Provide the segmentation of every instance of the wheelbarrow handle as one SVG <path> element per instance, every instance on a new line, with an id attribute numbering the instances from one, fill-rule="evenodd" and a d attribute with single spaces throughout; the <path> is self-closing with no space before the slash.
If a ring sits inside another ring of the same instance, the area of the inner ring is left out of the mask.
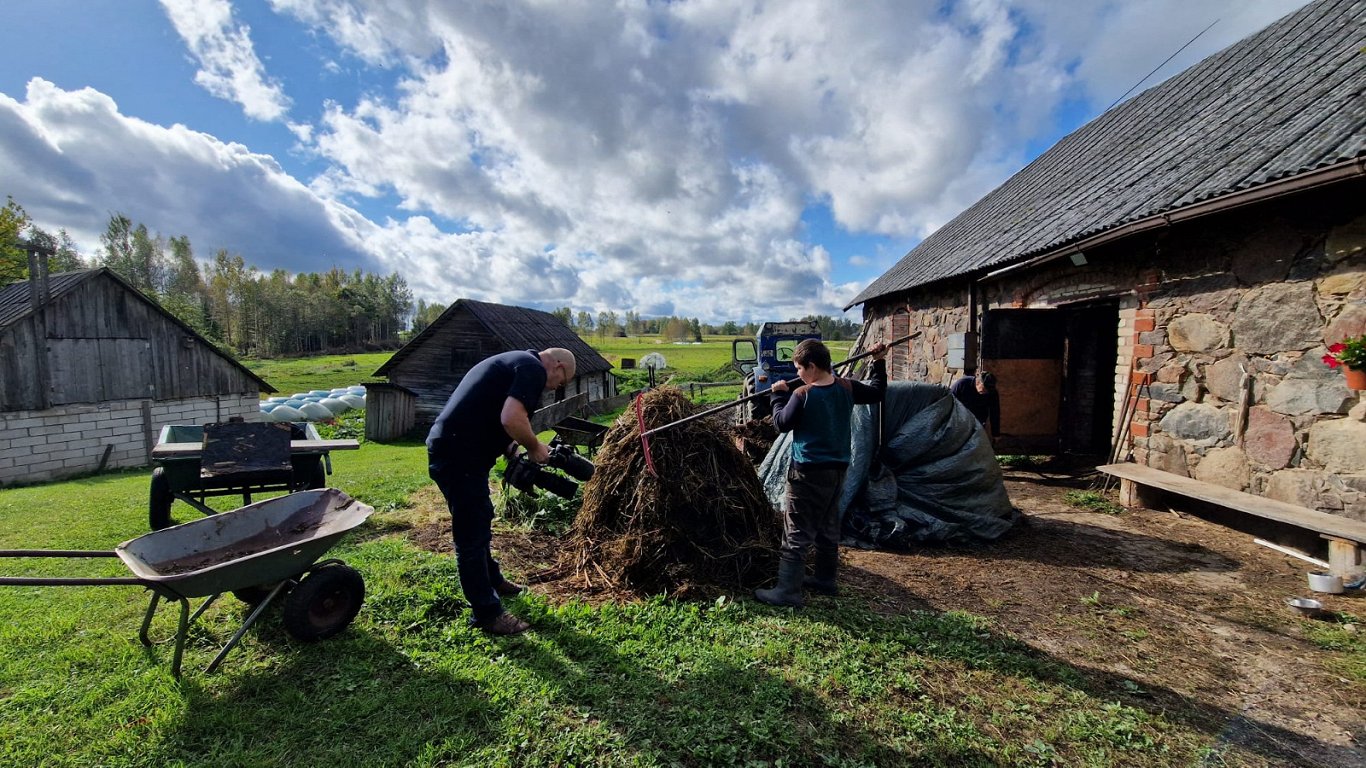
<path id="1" fill-rule="evenodd" d="M 0 550 L 0 557 L 23 557 L 27 558 L 50 557 L 82 558 L 105 557 L 116 557 L 117 553 L 111 550 L 107 551 L 72 550 Z"/>

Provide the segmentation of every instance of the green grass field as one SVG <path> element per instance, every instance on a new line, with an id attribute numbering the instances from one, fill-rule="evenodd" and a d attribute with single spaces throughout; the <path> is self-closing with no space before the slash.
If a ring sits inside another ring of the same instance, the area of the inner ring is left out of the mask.
<path id="1" fill-rule="evenodd" d="M 454 559 L 417 548 L 404 534 L 434 513 L 413 496 L 430 493 L 422 444 L 409 442 L 334 453 L 332 484 L 376 507 L 378 513 L 331 552 L 362 572 L 368 596 L 357 620 L 340 636 L 312 645 L 291 639 L 274 611 L 253 627 L 215 675 L 201 671 L 245 618 L 245 606 L 227 595 L 211 606 L 190 634 L 182 680 L 169 673 L 173 612 L 163 607 L 151 629 L 159 644 L 145 650 L 136 639 L 148 595 L 136 587 L 0 587 L 0 766 L 900 766 L 923 765 L 1042 766 L 1265 765 L 1221 739 L 1221 723 L 1173 696 L 1158 700 L 1114 676 L 1070 665 L 999 632 L 988 617 L 922 610 L 887 613 L 862 597 L 817 598 L 802 612 L 769 608 L 740 593 L 698 603 L 658 597 L 622 604 L 551 603 L 534 592 L 510 604 L 535 630 L 514 638 L 491 638 L 467 627 Z M 104 549 L 146 532 L 147 469 L 0 491 L 0 549 Z M 260 364 L 289 391 L 349 384 L 352 366 L 324 359 Z M 0 575 L 127 576 L 117 559 L 0 559 Z M 179 504 L 177 519 L 198 516 Z"/>

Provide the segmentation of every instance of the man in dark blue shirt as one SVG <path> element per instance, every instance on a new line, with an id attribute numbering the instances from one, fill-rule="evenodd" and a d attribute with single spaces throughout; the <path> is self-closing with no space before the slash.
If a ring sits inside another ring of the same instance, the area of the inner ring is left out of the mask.
<path id="1" fill-rule="evenodd" d="M 462 379 L 431 428 L 427 440 L 430 475 L 442 492 L 450 511 L 461 588 L 472 609 L 471 624 L 493 634 L 515 634 L 530 628 L 525 621 L 504 611 L 500 597 L 519 594 L 523 588 L 507 580 L 491 553 L 493 508 L 487 474 L 513 441 L 524 447 L 530 459 L 543 465 L 549 458 L 549 447 L 539 440 L 530 423 L 530 414 L 537 409 L 543 392 L 559 388 L 574 378 L 577 363 L 571 351 L 559 347 L 542 350 L 512 351 L 488 357 L 473 367 Z"/>
<path id="2" fill-rule="evenodd" d="M 962 376 L 949 388 L 954 397 L 965 406 L 982 425 L 989 428 L 991 439 L 999 438 L 1001 433 L 1000 420 L 1000 403 L 994 375 L 988 372 L 982 372 L 975 376 Z"/>
<path id="3" fill-rule="evenodd" d="M 879 343 L 870 350 L 874 358 L 871 384 L 834 376 L 829 349 L 819 341 L 808 339 L 799 343 L 793 356 L 802 385 L 792 390 L 785 381 L 774 382 L 771 392 L 774 426 L 781 432 L 793 432 L 784 506 L 784 527 L 778 582 L 774 588 L 755 590 L 756 599 L 772 605 L 802 607 L 804 585 L 821 594 L 837 594 L 836 573 L 838 568 L 840 532 L 839 500 L 851 453 L 852 406 L 881 402 L 886 389 L 885 344 Z M 815 567 L 813 579 L 804 581 L 806 551 L 815 545 Z"/>

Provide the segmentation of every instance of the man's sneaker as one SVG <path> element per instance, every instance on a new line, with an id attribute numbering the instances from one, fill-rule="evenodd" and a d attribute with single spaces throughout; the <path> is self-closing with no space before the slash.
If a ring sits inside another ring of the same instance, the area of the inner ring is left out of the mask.
<path id="1" fill-rule="evenodd" d="M 495 592 L 501 597 L 513 597 L 521 594 L 526 590 L 525 586 L 504 579 L 502 582 L 494 586 Z"/>
<path id="2" fill-rule="evenodd" d="M 513 635 L 521 633 L 529 629 L 530 624 L 510 613 L 504 612 L 495 619 L 480 627 L 484 632 L 495 635 Z"/>

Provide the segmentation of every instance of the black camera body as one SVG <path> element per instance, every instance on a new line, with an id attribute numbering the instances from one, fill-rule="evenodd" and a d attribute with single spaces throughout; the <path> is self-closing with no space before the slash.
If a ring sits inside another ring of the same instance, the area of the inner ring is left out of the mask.
<path id="1" fill-rule="evenodd" d="M 564 443 L 557 437 L 551 441 L 548 462 L 544 467 L 529 459 L 524 452 L 517 452 L 514 445 L 508 455 L 504 478 L 507 484 L 525 493 L 530 493 L 537 487 L 566 499 L 573 498 L 578 487 L 577 483 L 591 479 L 595 467 L 590 460 L 578 454 L 572 446 Z M 562 471 L 564 475 L 548 471 L 546 466 Z"/>

